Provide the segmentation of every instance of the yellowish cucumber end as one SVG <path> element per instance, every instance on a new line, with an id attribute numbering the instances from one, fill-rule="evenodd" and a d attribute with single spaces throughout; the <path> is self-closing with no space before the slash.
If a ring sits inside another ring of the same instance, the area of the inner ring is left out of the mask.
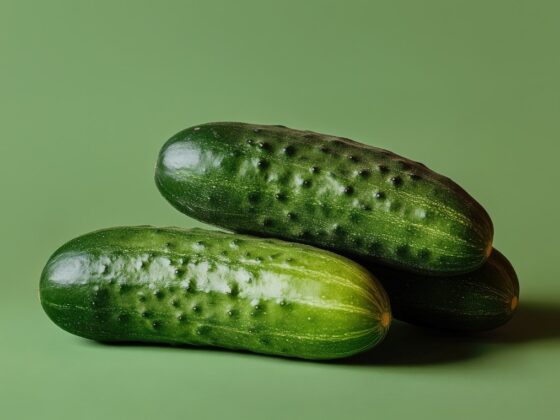
<path id="1" fill-rule="evenodd" d="M 391 322 L 391 316 L 390 312 L 384 312 L 381 314 L 380 321 L 380 322 L 383 328 L 387 329 L 389 326 Z"/>
<path id="2" fill-rule="evenodd" d="M 490 257 L 491 254 L 493 249 L 493 245 L 492 241 L 489 241 L 486 247 L 485 252 L 485 256 L 486 258 Z"/>
<path id="3" fill-rule="evenodd" d="M 518 306 L 519 302 L 519 300 L 517 296 L 513 296 L 510 303 L 510 307 L 512 312 L 515 311 Z"/>

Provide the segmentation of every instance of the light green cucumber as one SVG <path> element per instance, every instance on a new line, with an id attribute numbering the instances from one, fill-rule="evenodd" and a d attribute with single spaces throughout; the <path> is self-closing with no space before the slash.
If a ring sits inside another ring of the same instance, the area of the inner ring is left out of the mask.
<path id="1" fill-rule="evenodd" d="M 391 318 L 388 300 L 384 291 L 372 275 L 359 265 L 343 257 L 305 245 L 199 229 L 157 228 L 142 226 L 102 230 L 79 237 L 63 245 L 49 260 L 42 274 L 40 285 L 41 303 L 48 316 L 60 327 L 74 334 L 100 341 L 130 341 L 213 346 L 308 359 L 325 359 L 345 357 L 365 350 L 377 344 L 385 335 Z"/>

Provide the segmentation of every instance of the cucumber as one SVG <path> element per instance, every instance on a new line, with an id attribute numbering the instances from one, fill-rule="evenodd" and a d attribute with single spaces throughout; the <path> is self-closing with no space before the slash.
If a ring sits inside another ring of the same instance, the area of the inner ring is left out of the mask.
<path id="1" fill-rule="evenodd" d="M 493 227 L 489 216 L 478 203 L 453 181 L 430 170 L 423 165 L 387 151 L 342 138 L 278 126 L 267 126 L 228 122 L 204 124 L 186 129 L 173 136 L 161 149 L 156 165 L 155 180 L 162 195 L 178 210 L 199 220 L 241 233 L 273 237 L 314 245 L 351 257 L 363 257 L 411 271 L 444 275 L 470 271 L 482 265 L 492 249 Z"/>
<path id="2" fill-rule="evenodd" d="M 199 229 L 158 228 L 142 226 L 115 228 L 93 232 L 70 241 L 56 251 L 44 268 L 40 284 L 41 303 L 48 316 L 59 326 L 70 333 L 100 341 L 125 341 L 212 346 L 307 359 L 325 359 L 345 357 L 372 347 L 385 336 L 391 320 L 389 303 L 384 291 L 368 271 L 346 258 L 305 245 Z"/>
<path id="3" fill-rule="evenodd" d="M 433 277 L 402 272 L 384 267 L 368 266 L 384 286 L 389 296 L 395 318 L 414 324 L 437 328 L 464 331 L 479 331 L 493 329 L 507 322 L 513 315 L 518 306 L 519 298 L 519 283 L 514 269 L 506 257 L 495 249 L 485 264 L 476 271 L 453 277 Z"/>

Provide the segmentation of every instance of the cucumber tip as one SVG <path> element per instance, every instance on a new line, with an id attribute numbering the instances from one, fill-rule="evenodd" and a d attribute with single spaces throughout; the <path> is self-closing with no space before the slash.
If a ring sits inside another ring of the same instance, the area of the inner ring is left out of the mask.
<path id="1" fill-rule="evenodd" d="M 383 328 L 388 328 L 391 322 L 391 314 L 388 312 L 383 312 L 381 315 L 380 322 Z"/>
<path id="2" fill-rule="evenodd" d="M 517 296 L 513 296 L 511 300 L 510 306 L 511 310 L 512 311 L 513 311 L 517 308 L 519 301 Z"/>

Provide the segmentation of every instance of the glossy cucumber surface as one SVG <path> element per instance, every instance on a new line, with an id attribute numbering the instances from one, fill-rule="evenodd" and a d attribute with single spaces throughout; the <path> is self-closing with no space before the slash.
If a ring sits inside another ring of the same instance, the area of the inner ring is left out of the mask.
<path id="1" fill-rule="evenodd" d="M 492 222 L 484 209 L 468 194 L 451 180 L 430 170 L 423 165 L 385 150 L 358 143 L 344 138 L 282 127 L 226 122 L 206 124 L 185 129 L 174 136 L 161 148 L 156 167 L 155 180 L 162 195 L 178 210 L 199 220 L 235 231 L 296 241 L 335 251 L 348 256 L 365 258 L 411 271 L 436 274 L 453 274 L 470 271 L 482 265 L 491 251 L 493 234 Z"/>
<path id="2" fill-rule="evenodd" d="M 434 277 L 410 274 L 384 267 L 369 267 L 381 282 L 389 295 L 395 318 L 415 324 L 444 329 L 470 331 L 477 331 L 493 329 L 507 322 L 513 315 L 519 304 L 519 285 L 517 276 L 510 262 L 499 251 L 494 250 L 485 264 L 474 272 L 452 277 Z"/>
<path id="3" fill-rule="evenodd" d="M 43 271 L 40 284 L 41 303 L 48 316 L 60 327 L 74 334 L 100 341 L 131 341 L 214 346 L 285 356 L 312 359 L 324 359 L 345 357 L 372 347 L 384 337 L 391 320 L 389 304 L 385 292 L 370 273 L 354 262 L 329 252 L 304 245 L 199 229 L 157 228 L 142 226 L 115 228 L 93 232 L 69 241 L 53 254 Z"/>

